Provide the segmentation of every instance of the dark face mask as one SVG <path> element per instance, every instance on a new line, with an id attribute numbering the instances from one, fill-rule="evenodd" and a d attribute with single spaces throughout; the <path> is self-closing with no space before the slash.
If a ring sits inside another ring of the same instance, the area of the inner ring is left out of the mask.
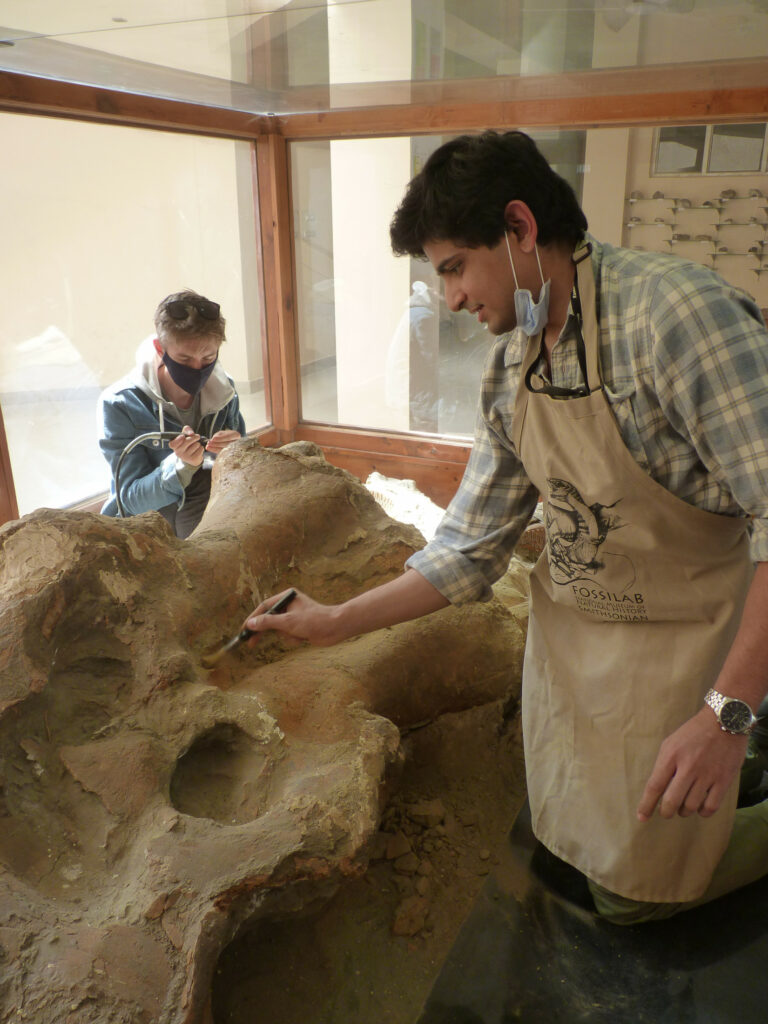
<path id="1" fill-rule="evenodd" d="M 179 387 L 190 395 L 195 396 L 200 392 L 216 366 L 217 359 L 199 370 L 173 360 L 166 351 L 163 355 L 162 360 L 167 369 L 172 381 Z"/>

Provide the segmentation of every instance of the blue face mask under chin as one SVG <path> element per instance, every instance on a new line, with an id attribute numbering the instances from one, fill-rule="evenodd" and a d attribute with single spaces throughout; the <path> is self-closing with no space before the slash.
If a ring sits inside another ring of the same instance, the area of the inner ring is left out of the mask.
<path id="1" fill-rule="evenodd" d="M 516 288 L 514 298 L 517 326 L 529 337 L 539 334 L 545 328 L 548 318 L 551 280 L 544 281 L 537 245 L 535 251 L 542 285 L 538 302 L 534 302 L 530 289 L 519 288 L 507 232 L 505 238 Z"/>

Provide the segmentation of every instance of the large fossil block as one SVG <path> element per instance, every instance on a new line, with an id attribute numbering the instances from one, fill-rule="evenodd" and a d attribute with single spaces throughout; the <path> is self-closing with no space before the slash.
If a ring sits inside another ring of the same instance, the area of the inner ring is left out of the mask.
<path id="1" fill-rule="evenodd" d="M 246 437 L 217 460 L 211 501 L 200 526 L 188 541 L 177 540 L 156 512 L 122 521 L 82 512 L 41 510 L 0 530 L 0 1022 L 58 1024 L 108 1021 L 112 1024 L 193 1024 L 202 1020 L 216 959 L 239 929 L 257 918 L 289 913 L 328 899 L 346 877 L 366 870 L 369 841 L 377 829 L 385 788 L 400 759 L 400 727 L 491 700 L 519 687 L 524 628 L 500 601 L 442 612 L 330 648 L 291 647 L 272 633 L 256 648 L 233 651 L 211 673 L 202 669 L 199 656 L 233 634 L 255 602 L 287 586 L 297 586 L 323 601 L 337 601 L 395 576 L 422 539 L 416 530 L 390 519 L 357 480 L 327 463 L 312 445 L 266 450 Z"/>

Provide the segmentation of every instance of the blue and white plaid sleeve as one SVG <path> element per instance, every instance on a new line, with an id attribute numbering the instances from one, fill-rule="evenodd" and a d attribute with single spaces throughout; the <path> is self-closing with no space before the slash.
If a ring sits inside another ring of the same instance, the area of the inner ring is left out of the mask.
<path id="1" fill-rule="evenodd" d="M 670 281 L 655 304 L 654 325 L 661 339 L 656 347 L 656 375 L 660 400 L 669 423 L 690 443 L 708 477 L 708 484 L 700 483 L 701 500 L 695 502 L 715 512 L 752 516 L 751 552 L 754 561 L 768 561 L 768 332 L 757 305 L 743 292 L 704 283 L 698 289 L 683 292 Z"/>
<path id="2" fill-rule="evenodd" d="M 424 549 L 414 554 L 406 564 L 420 573 L 453 604 L 489 599 L 492 595 L 491 585 L 505 572 L 517 541 L 535 509 L 538 496 L 503 428 L 503 421 L 513 404 L 519 367 L 504 367 L 507 338 L 501 336 L 492 350 L 484 371 L 481 398 L 473 447 L 460 487 L 445 514 L 434 537 Z"/>
<path id="3" fill-rule="evenodd" d="M 594 249 L 600 276 L 601 358 L 607 394 L 627 447 L 640 466 L 671 493 L 698 508 L 721 515 L 747 516 L 752 519 L 751 553 L 754 561 L 768 561 L 768 332 L 758 306 L 746 293 L 730 285 L 708 267 L 664 254 L 634 252 L 596 243 Z"/>

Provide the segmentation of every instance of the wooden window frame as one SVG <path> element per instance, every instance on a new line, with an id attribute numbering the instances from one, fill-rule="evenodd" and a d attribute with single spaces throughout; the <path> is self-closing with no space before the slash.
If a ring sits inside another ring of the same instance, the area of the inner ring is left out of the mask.
<path id="1" fill-rule="evenodd" d="M 297 107 L 317 111 L 283 116 L 254 114 L 61 81 L 10 71 L 0 71 L 0 110 L 253 141 L 258 184 L 256 203 L 259 221 L 265 379 L 270 425 L 256 432 L 265 445 L 279 445 L 296 439 L 317 442 L 331 461 L 364 479 L 370 471 L 414 479 L 422 491 L 444 506 L 458 487 L 471 444 L 439 437 L 321 425 L 300 420 L 300 376 L 295 314 L 296 296 L 291 220 L 291 189 L 287 142 L 302 139 L 339 139 L 449 133 L 497 127 L 590 129 L 598 127 L 760 121 L 768 120 L 768 59 L 574 72 L 549 76 L 497 78 L 471 81 L 411 83 L 409 104 L 395 102 L 403 83 L 382 83 L 334 87 L 335 110 L 324 110 L 328 90 L 305 90 L 292 94 Z M 0 420 L 0 523 L 18 517 L 7 440 Z"/>

